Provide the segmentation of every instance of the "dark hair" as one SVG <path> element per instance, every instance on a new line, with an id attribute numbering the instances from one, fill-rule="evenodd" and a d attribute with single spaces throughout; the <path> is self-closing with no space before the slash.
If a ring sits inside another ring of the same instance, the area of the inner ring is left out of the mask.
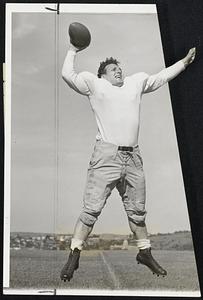
<path id="1" fill-rule="evenodd" d="M 97 76 L 100 78 L 101 78 L 101 75 L 104 74 L 105 74 L 105 67 L 110 64 L 114 64 L 118 65 L 119 63 L 120 62 L 112 57 L 108 58 L 106 58 L 106 60 L 102 62 L 101 62 L 99 67 Z"/>

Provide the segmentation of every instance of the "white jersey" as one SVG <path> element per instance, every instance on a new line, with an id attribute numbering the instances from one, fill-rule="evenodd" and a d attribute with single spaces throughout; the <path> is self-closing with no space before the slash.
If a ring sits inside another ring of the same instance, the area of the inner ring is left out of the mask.
<path id="1" fill-rule="evenodd" d="M 117 145 L 130 146 L 134 146 L 138 144 L 139 125 L 140 117 L 140 103 L 142 94 L 154 91 L 176 76 L 185 69 L 184 64 L 182 60 L 154 75 L 149 75 L 143 72 L 138 73 L 128 77 L 125 77 L 124 84 L 120 87 L 112 85 L 110 82 L 103 78 L 99 78 L 95 75 L 89 72 L 82 72 L 77 74 L 74 70 L 74 61 L 76 52 L 69 49 L 63 67 L 62 76 L 69 86 L 79 93 L 88 97 L 97 122 L 98 130 L 97 139 L 101 139 L 106 142 L 112 143 Z"/>

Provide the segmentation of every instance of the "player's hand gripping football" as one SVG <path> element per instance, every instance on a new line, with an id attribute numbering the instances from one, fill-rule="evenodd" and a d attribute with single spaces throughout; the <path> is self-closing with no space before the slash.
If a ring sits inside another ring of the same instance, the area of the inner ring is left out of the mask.
<path id="1" fill-rule="evenodd" d="M 80 23 L 76 22 L 74 22 L 69 25 L 68 33 L 70 38 L 70 49 L 74 50 L 74 51 L 78 52 L 88 47 L 91 41 L 91 35 L 88 28 L 84 25 Z"/>

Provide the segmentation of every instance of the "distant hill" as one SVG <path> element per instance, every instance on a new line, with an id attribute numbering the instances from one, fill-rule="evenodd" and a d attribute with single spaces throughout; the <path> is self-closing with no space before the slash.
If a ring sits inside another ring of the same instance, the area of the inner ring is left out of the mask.
<path id="1" fill-rule="evenodd" d="M 153 249 L 157 249 L 174 250 L 193 250 L 193 244 L 191 232 L 187 231 L 175 231 L 177 232 L 165 234 L 161 234 L 151 235 L 150 238 Z"/>
<path id="2" fill-rule="evenodd" d="M 193 250 L 193 245 L 192 236 L 190 231 L 177 231 L 173 233 L 164 233 L 152 234 L 149 236 L 151 243 L 153 249 L 160 250 L 164 249 L 165 250 Z M 131 245 L 136 245 L 136 241 L 132 239 L 130 242 Z"/>
<path id="3" fill-rule="evenodd" d="M 99 238 L 102 239 L 107 240 L 122 239 L 128 239 L 129 237 L 129 235 L 112 234 L 110 234 L 112 233 L 103 233 L 99 235 Z"/>
<path id="4" fill-rule="evenodd" d="M 153 249 L 160 250 L 164 249 L 165 250 L 193 250 L 193 245 L 192 236 L 190 231 L 177 231 L 173 233 L 164 233 L 152 234 L 149 236 L 151 243 Z M 22 239 L 24 239 L 23 244 L 27 240 L 30 247 L 33 246 L 39 247 L 39 239 L 41 240 L 47 237 L 51 238 L 46 239 L 46 243 L 53 243 L 53 236 L 56 236 L 59 241 L 61 236 L 64 236 L 66 241 L 65 243 L 63 242 L 63 247 L 69 247 L 71 236 L 71 234 L 59 234 L 45 233 L 23 232 L 12 232 L 11 235 L 12 245 L 18 246 L 21 244 L 22 247 Z M 117 244 L 122 245 L 123 241 L 127 239 L 130 246 L 136 246 L 136 240 L 134 239 L 132 234 L 128 235 L 124 235 L 107 233 L 101 234 L 91 234 L 87 242 L 90 245 L 96 249 L 101 247 L 108 248 L 112 245 Z M 30 239 L 34 240 L 38 242 L 30 242 Z"/>
<path id="5" fill-rule="evenodd" d="M 11 232 L 11 236 L 15 236 L 18 235 L 24 238 L 29 237 L 34 237 L 38 236 L 40 237 L 48 235 L 54 235 L 51 233 L 44 233 L 40 232 L 42 233 L 34 232 Z"/>
<path id="6" fill-rule="evenodd" d="M 192 236 L 190 231 L 177 231 L 173 233 L 163 233 L 153 234 L 149 235 L 149 236 L 151 243 L 153 249 L 160 250 L 193 250 L 193 245 Z M 128 239 L 129 245 L 130 246 L 136 246 L 136 240 L 134 239 L 132 234 L 129 236 L 125 235 L 111 234 L 101 234 L 99 237 L 100 239 L 105 240 L 109 242 L 112 241 L 121 240 Z"/>

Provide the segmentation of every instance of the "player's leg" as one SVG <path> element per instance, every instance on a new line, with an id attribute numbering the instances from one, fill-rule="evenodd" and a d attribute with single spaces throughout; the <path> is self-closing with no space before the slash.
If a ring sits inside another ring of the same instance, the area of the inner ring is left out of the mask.
<path id="1" fill-rule="evenodd" d="M 136 178 L 136 182 L 130 184 L 127 180 L 119 181 L 116 186 L 122 199 L 125 211 L 126 211 L 130 228 L 136 240 L 137 246 L 140 250 L 149 247 L 150 247 L 150 240 L 148 239 L 148 235 L 147 228 L 145 222 L 146 213 L 145 206 L 145 189 L 144 178 Z M 136 187 L 140 182 L 140 188 Z"/>
<path id="2" fill-rule="evenodd" d="M 73 249 L 77 247 L 77 248 L 81 248 L 81 247 L 83 244 L 84 240 L 85 242 L 86 240 L 92 231 L 93 229 L 93 225 L 87 225 L 83 223 L 80 219 L 79 217 L 75 226 L 73 236 L 74 238 L 72 240 L 72 246 L 71 248 Z M 78 241 L 82 241 L 82 244 L 80 247 L 80 244 L 81 242 L 78 242 L 78 245 L 77 242 Z"/>
<path id="3" fill-rule="evenodd" d="M 64 267 L 61 273 L 61 279 L 65 279 L 69 280 L 72 278 L 74 271 L 78 268 L 79 264 L 80 251 L 82 250 L 84 242 L 85 242 L 91 232 L 96 221 L 102 210 L 105 205 L 107 198 L 110 196 L 111 192 L 116 185 L 117 171 L 117 165 L 114 163 L 115 149 L 112 145 L 103 144 L 101 149 L 96 148 L 93 154 L 88 171 L 87 180 L 84 196 L 84 203 L 82 211 L 76 224 L 72 240 L 71 241 L 71 252 L 68 261 Z M 117 174 L 121 174 L 119 170 Z M 110 171 L 114 169 L 114 172 Z M 112 177 L 112 173 L 115 175 Z"/>
<path id="4" fill-rule="evenodd" d="M 86 240 L 93 229 L 94 225 L 102 211 L 105 205 L 107 200 L 110 195 L 116 184 L 114 181 L 110 183 L 107 181 L 104 174 L 102 176 L 100 168 L 99 172 L 94 170 L 88 170 L 88 180 L 85 191 L 84 196 L 83 208 L 75 227 L 73 237 L 71 243 L 71 248 L 73 251 L 76 247 L 82 250 L 83 245 Z"/>
<path id="5" fill-rule="evenodd" d="M 104 197 L 106 198 L 102 198 L 102 201 L 98 201 L 96 206 L 90 209 L 86 201 L 83 210 L 76 224 L 72 240 L 71 241 L 71 249 L 67 263 L 64 266 L 61 272 L 61 279 L 65 281 L 67 280 L 70 281 L 70 280 L 73 276 L 74 271 L 78 269 L 79 265 L 79 263 L 80 253 L 83 248 L 84 243 L 88 237 L 92 230 L 94 225 L 104 206 L 108 197 L 110 194 L 115 184 L 114 185 L 110 185 L 106 186 L 105 192 L 101 193 L 106 196 Z"/>
<path id="6" fill-rule="evenodd" d="M 87 238 L 91 232 L 96 221 L 102 210 L 105 205 L 107 199 L 116 185 L 118 179 L 120 175 L 120 162 L 116 161 L 117 148 L 119 148 L 115 145 L 101 141 L 97 141 L 95 146 L 94 151 L 90 160 L 85 191 L 83 201 L 83 209 L 76 224 L 75 228 L 72 242 L 77 240 L 79 244 L 79 240 L 82 244 Z M 75 245 L 71 245 L 73 250 Z"/>
<path id="7" fill-rule="evenodd" d="M 157 274 L 165 276 L 167 273 L 156 261 L 151 254 L 151 246 L 150 241 L 148 237 L 147 228 L 145 223 L 146 213 L 145 206 L 146 198 L 145 175 L 144 176 L 143 165 L 142 161 L 138 148 L 134 152 L 131 160 L 129 160 L 126 179 L 123 184 L 118 186 L 119 191 L 122 197 L 125 210 L 127 214 L 130 228 L 134 235 L 136 239 L 137 246 L 139 250 L 137 257 L 138 263 L 144 264 L 150 268 L 152 272 Z"/>
<path id="8" fill-rule="evenodd" d="M 73 276 L 74 271 L 78 269 L 79 265 L 80 253 L 83 247 L 84 242 L 87 239 L 93 228 L 93 225 L 89 226 L 83 223 L 79 218 L 75 226 L 73 237 L 71 241 L 71 244 L 70 251 L 67 263 L 64 266 L 61 272 L 60 278 L 65 281 L 67 280 L 70 281 L 70 280 Z"/>
<path id="9" fill-rule="evenodd" d="M 129 219 L 128 218 L 129 226 L 130 228 L 136 238 L 137 242 L 139 240 L 148 239 L 148 233 L 147 228 L 145 222 L 139 223 L 141 224 L 136 224 Z"/>

